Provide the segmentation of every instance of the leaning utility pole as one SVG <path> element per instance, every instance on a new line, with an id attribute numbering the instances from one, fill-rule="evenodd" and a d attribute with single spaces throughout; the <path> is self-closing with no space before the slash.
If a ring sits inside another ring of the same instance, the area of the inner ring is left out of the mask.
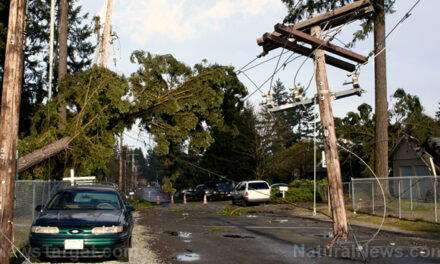
<path id="1" fill-rule="evenodd" d="M 9 257 L 12 239 L 14 204 L 15 183 L 17 160 L 17 145 L 20 107 L 22 80 L 23 80 L 23 53 L 24 25 L 26 5 L 26 0 L 10 0 L 10 5 L 8 25 L 8 30 L 6 46 L 1 110 L 0 119 L 0 207 L 0 212 L 2 215 L 0 245 L 0 263 L 9 263 Z"/>
<path id="2" fill-rule="evenodd" d="M 262 46 L 265 53 L 280 47 L 314 59 L 317 91 L 316 99 L 319 103 L 324 139 L 325 156 L 327 160 L 327 169 L 333 224 L 334 238 L 327 247 L 331 247 L 339 238 L 348 238 L 348 227 L 345 209 L 341 175 L 334 122 L 331 105 L 332 98 L 337 98 L 337 94 L 329 90 L 326 72 L 326 64 L 348 71 L 353 79 L 353 90 L 339 93 L 341 98 L 358 93 L 358 83 L 356 65 L 341 58 L 362 64 L 368 61 L 366 57 L 321 39 L 321 27 L 334 28 L 345 24 L 352 20 L 364 18 L 375 11 L 369 0 L 362 0 L 311 18 L 288 27 L 280 24 L 275 25 L 275 33 L 265 33 L 262 38 L 257 39 L 258 45 Z M 300 105 L 306 105 L 305 101 L 293 103 L 289 106 L 283 105 L 276 108 L 269 93 L 267 103 L 270 112 L 282 111 Z M 337 55 L 342 58 L 335 57 L 325 54 L 324 50 Z M 302 96 L 295 96 L 295 100 L 301 100 Z"/>
<path id="3" fill-rule="evenodd" d="M 327 166 L 328 180 L 331 206 L 333 221 L 334 238 L 332 242 L 342 238 L 346 239 L 348 236 L 348 228 L 345 209 L 342 183 L 340 166 L 334 120 L 331 104 L 330 91 L 327 78 L 325 57 L 323 49 L 318 48 L 313 51 L 315 67 L 315 76 L 321 120 L 324 137 L 324 141 L 325 157 L 327 161 Z M 311 35 L 319 39 L 322 39 L 320 26 L 319 25 L 311 27 Z"/>
<path id="4" fill-rule="evenodd" d="M 121 132 L 120 139 L 120 143 L 119 160 L 119 182 L 118 180 L 119 189 L 122 190 L 123 186 L 123 132 Z"/>
<path id="5" fill-rule="evenodd" d="M 107 67 L 108 50 L 110 37 L 111 25 L 112 16 L 113 0 L 108 0 L 107 7 L 106 17 L 103 35 L 102 48 L 101 64 L 99 65 L 102 67 Z"/>

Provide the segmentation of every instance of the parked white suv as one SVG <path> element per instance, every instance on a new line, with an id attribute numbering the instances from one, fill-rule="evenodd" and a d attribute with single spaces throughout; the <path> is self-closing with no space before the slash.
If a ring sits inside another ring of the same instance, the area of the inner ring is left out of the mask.
<path id="1" fill-rule="evenodd" d="M 243 181 L 237 184 L 232 193 L 232 203 L 235 204 L 241 202 L 246 204 L 251 203 L 258 203 L 269 202 L 271 197 L 271 189 L 269 185 L 266 181 L 258 180 L 252 181 Z"/>

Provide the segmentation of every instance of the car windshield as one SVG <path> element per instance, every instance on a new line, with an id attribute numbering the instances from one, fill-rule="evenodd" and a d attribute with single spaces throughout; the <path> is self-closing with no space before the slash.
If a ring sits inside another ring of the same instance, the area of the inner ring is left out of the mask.
<path id="1" fill-rule="evenodd" d="M 270 189 L 269 188 L 269 187 L 267 183 L 263 182 L 253 182 L 248 184 L 248 189 L 251 190 Z"/>
<path id="2" fill-rule="evenodd" d="M 56 194 L 54 198 L 50 202 L 47 207 L 48 210 L 73 210 L 77 209 L 94 210 L 113 210 L 121 208 L 121 204 L 120 200 L 118 196 L 115 192 L 103 192 L 76 190 L 74 191 L 70 190 L 68 191 L 64 191 Z"/>
<path id="3" fill-rule="evenodd" d="M 233 189 L 232 184 L 217 184 L 218 189 L 221 190 L 231 190 Z"/>

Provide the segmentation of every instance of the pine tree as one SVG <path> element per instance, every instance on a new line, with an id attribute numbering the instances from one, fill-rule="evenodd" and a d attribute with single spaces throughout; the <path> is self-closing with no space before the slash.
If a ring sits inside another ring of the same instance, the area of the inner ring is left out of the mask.
<path id="1" fill-rule="evenodd" d="M 47 92 L 49 71 L 49 45 L 50 23 L 50 1 L 38 0 L 28 2 L 28 10 L 26 26 L 26 44 L 24 57 L 25 61 L 24 83 L 22 91 L 22 96 L 21 111 L 23 118 L 20 119 L 21 136 L 29 135 L 29 131 L 25 129 L 30 127 L 30 118 L 37 110 L 39 104 L 43 103 L 47 96 Z M 85 23 L 88 17 L 88 13 L 81 15 L 81 6 L 75 6 L 76 0 L 74 1 L 69 1 L 68 20 L 68 67 L 67 72 L 73 74 L 80 70 L 86 70 L 91 64 L 91 58 L 94 48 L 89 39 L 93 32 L 91 27 Z M 54 51 L 57 51 L 58 43 L 58 24 L 55 22 L 55 36 Z M 57 78 L 57 67 L 54 67 L 54 71 L 52 83 L 52 87 L 58 87 Z M 54 89 L 53 94 L 56 95 L 58 91 Z"/>

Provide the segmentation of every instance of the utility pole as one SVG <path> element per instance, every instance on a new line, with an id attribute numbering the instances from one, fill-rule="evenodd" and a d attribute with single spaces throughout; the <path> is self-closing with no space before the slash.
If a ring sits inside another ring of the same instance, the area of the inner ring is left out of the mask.
<path id="1" fill-rule="evenodd" d="M 0 200 L 0 212 L 3 216 L 1 224 L 0 251 L 0 263 L 9 263 L 9 257 L 12 239 L 14 206 L 15 183 L 17 162 L 17 146 L 22 80 L 23 82 L 23 51 L 24 25 L 26 5 L 26 0 L 10 0 L 10 5 L 8 25 L 8 30 L 5 55 L 5 61 L 0 122 Z"/>
<path id="2" fill-rule="evenodd" d="M 132 154 L 131 152 L 132 157 L 132 161 L 131 168 L 132 166 L 131 182 L 131 188 L 133 192 L 134 190 L 135 182 L 134 184 L 135 176 L 135 172 L 134 157 L 134 149 L 132 149 Z"/>
<path id="3" fill-rule="evenodd" d="M 111 27 L 112 14 L 113 4 L 113 0 L 108 0 L 107 7 L 105 24 L 104 28 L 102 46 L 101 67 L 107 67 L 108 50 L 109 44 L 110 35 Z"/>
<path id="4" fill-rule="evenodd" d="M 275 25 L 273 33 L 265 33 L 262 38 L 257 39 L 258 45 L 262 46 L 265 53 L 280 47 L 314 59 L 317 91 L 316 99 L 319 103 L 320 113 L 324 137 L 325 157 L 327 161 L 327 169 L 333 224 L 334 238 L 327 247 L 332 247 L 339 238 L 348 238 L 348 228 L 345 209 L 340 166 L 331 102 L 332 98 L 338 98 L 337 93 L 329 91 L 326 69 L 326 64 L 348 71 L 353 79 L 352 83 L 354 89 L 339 93 L 339 99 L 355 94 L 360 94 L 361 90 L 358 85 L 358 73 L 354 64 L 343 59 L 347 59 L 360 64 L 367 62 L 368 58 L 322 39 L 321 28 L 326 27 L 334 28 L 347 23 L 349 19 L 361 19 L 373 13 L 374 9 L 369 0 L 362 0 L 316 16 L 288 27 L 280 24 Z M 266 103 L 270 112 L 282 111 L 290 108 L 313 103 L 312 99 L 303 101 L 275 107 L 269 93 Z M 325 54 L 324 50 L 339 56 L 335 57 Z M 299 97 L 301 101 L 302 96 L 295 96 L 295 102 Z"/>
<path id="5" fill-rule="evenodd" d="M 326 70 L 326 64 L 323 49 L 318 48 L 313 51 L 315 67 L 315 76 L 320 113 L 324 136 L 324 146 L 327 163 L 327 169 L 330 192 L 330 198 L 333 221 L 334 238 L 332 244 L 340 238 L 346 239 L 348 236 L 348 228 L 345 209 L 340 166 L 334 121 L 331 104 L 330 93 Z M 317 38 L 322 39 L 320 26 L 311 26 L 311 35 Z"/>
<path id="6" fill-rule="evenodd" d="M 120 137 L 120 142 L 119 165 L 119 178 L 118 182 L 119 188 L 121 191 L 123 188 L 123 132 L 121 132 Z"/>
<path id="7" fill-rule="evenodd" d="M 58 24 L 59 26 L 58 33 L 59 31 L 58 38 L 58 44 L 59 48 L 58 57 L 59 58 L 58 63 L 58 78 L 57 82 L 58 86 L 58 91 L 59 93 L 59 88 L 62 80 L 67 73 L 67 58 L 68 56 L 67 51 L 68 27 L 68 15 L 69 5 L 67 0 L 59 0 L 59 20 Z M 65 127 L 67 115 L 66 102 L 61 102 L 59 107 L 59 111 L 62 117 L 62 121 L 58 126 L 62 131 Z"/>
<path id="8" fill-rule="evenodd" d="M 388 177 L 388 112 L 387 95 L 386 62 L 386 50 L 382 50 L 385 48 L 385 21 L 384 0 L 374 0 L 374 6 L 376 15 L 374 23 L 374 43 L 378 44 L 374 47 L 375 59 L 374 63 L 375 79 L 375 120 L 376 128 L 375 139 L 376 143 L 375 148 L 375 168 L 377 177 Z M 388 184 L 385 184 L 385 191 L 388 192 Z"/>

